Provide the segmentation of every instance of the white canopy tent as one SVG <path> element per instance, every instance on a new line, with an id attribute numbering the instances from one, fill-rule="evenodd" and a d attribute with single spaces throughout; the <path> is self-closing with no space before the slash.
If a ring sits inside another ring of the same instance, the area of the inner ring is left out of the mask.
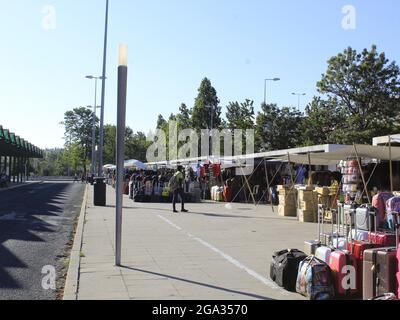
<path id="1" fill-rule="evenodd" d="M 370 146 L 372 145 L 355 145 L 353 146 L 349 146 L 335 151 L 324 153 L 313 153 L 301 155 L 289 155 L 278 158 L 282 160 L 300 164 L 325 165 L 337 165 L 340 161 L 352 158 L 373 159 L 392 161 L 400 161 L 400 147 Z"/>
<path id="2" fill-rule="evenodd" d="M 140 161 L 135 159 L 130 159 L 132 160 L 126 160 L 124 163 L 124 167 L 127 168 L 136 168 L 142 170 L 147 170 L 147 165 Z"/>

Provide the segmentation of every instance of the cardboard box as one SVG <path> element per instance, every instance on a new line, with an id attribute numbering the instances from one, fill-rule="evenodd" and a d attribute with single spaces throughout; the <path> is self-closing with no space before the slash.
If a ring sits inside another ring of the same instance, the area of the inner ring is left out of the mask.
<path id="1" fill-rule="evenodd" d="M 331 193 L 331 189 L 328 187 L 317 187 L 316 190 L 317 193 L 324 196 L 329 196 Z"/>
<path id="2" fill-rule="evenodd" d="M 296 217 L 297 215 L 297 211 L 295 206 L 285 206 L 279 205 L 278 208 L 278 212 L 279 216 L 286 217 Z"/>
<path id="3" fill-rule="evenodd" d="M 311 201 L 299 201 L 298 204 L 298 209 L 302 210 L 311 211 L 318 211 L 318 201 L 313 202 Z"/>
<path id="4" fill-rule="evenodd" d="M 299 201 L 315 201 L 316 204 L 318 204 L 318 194 L 316 192 L 310 191 L 299 191 L 298 197 Z"/>
<path id="5" fill-rule="evenodd" d="M 283 206 L 289 206 L 296 207 L 297 205 L 297 199 L 296 197 L 292 195 L 288 196 L 283 195 L 279 195 L 279 204 Z"/>
<path id="6" fill-rule="evenodd" d="M 316 217 L 317 217 L 315 213 L 312 211 L 303 210 L 299 210 L 298 209 L 297 214 L 299 218 L 299 221 L 303 223 L 314 223 L 317 221 Z"/>

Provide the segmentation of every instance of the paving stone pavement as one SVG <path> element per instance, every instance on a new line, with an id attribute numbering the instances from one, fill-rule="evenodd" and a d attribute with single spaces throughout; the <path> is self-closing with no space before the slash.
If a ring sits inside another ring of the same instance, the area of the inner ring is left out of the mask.
<path id="1" fill-rule="evenodd" d="M 314 239 L 317 233 L 317 226 L 313 224 L 303 224 L 292 218 L 279 217 L 270 206 L 262 205 L 235 204 L 231 206 L 221 203 L 188 204 L 189 213 L 172 214 L 171 204 L 135 203 L 124 196 L 122 259 L 123 268 L 114 266 L 115 190 L 107 186 L 107 207 L 93 207 L 93 187 L 89 187 L 81 256 L 78 299 L 91 300 L 115 299 L 120 300 L 134 299 L 143 300 L 232 300 L 263 299 L 295 300 L 303 299 L 300 295 L 289 293 L 278 287 L 269 279 L 269 265 L 273 252 L 287 248 L 303 248 L 304 240 Z"/>

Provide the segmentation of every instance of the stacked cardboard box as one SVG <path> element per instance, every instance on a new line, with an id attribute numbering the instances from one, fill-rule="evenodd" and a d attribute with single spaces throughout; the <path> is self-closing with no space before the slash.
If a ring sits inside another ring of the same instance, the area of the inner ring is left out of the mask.
<path id="1" fill-rule="evenodd" d="M 297 202 L 297 190 L 293 188 L 289 187 L 282 186 L 278 186 L 279 198 L 279 203 L 278 212 L 280 216 L 291 217 L 296 217 L 297 215 L 297 210 L 296 206 Z"/>
<path id="2" fill-rule="evenodd" d="M 300 222 L 309 223 L 317 222 L 318 208 L 318 195 L 313 189 L 313 187 L 301 187 L 298 191 L 297 216 L 298 215 Z"/>

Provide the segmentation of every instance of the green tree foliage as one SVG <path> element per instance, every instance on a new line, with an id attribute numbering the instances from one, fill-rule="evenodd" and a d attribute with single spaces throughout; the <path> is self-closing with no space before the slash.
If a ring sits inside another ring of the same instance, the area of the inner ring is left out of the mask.
<path id="1" fill-rule="evenodd" d="M 248 99 L 241 103 L 237 102 L 230 102 L 227 108 L 226 116 L 227 120 L 226 124 L 227 128 L 232 130 L 237 129 L 247 130 L 248 129 L 255 129 L 255 121 L 254 102 Z"/>
<path id="2" fill-rule="evenodd" d="M 400 89 L 399 68 L 395 62 L 389 62 L 384 53 L 378 53 L 375 45 L 369 50 L 365 49 L 360 53 L 350 47 L 328 61 L 328 70 L 317 84 L 318 91 L 331 99 L 337 99 L 339 112 L 345 116 L 340 125 L 335 128 L 335 138 L 337 143 L 371 143 L 371 139 L 375 136 L 384 135 L 391 133 L 398 128 L 398 123 L 400 108 L 399 99 Z"/>
<path id="3" fill-rule="evenodd" d="M 134 159 L 145 162 L 146 160 L 146 152 L 148 147 L 150 143 L 146 141 L 146 135 L 141 132 L 134 133 L 130 127 L 126 127 L 125 136 L 125 160 Z M 104 159 L 104 163 L 115 164 L 116 162 L 116 125 L 105 125 L 105 136 Z"/>
<path id="4" fill-rule="evenodd" d="M 345 116 L 339 107 L 336 99 L 331 99 L 327 102 L 319 97 L 314 97 L 311 103 L 306 107 L 305 114 L 302 125 L 303 145 L 307 146 L 330 143 L 334 143 L 338 140 L 336 136 L 336 131 L 342 124 L 345 120 Z"/>
<path id="5" fill-rule="evenodd" d="M 210 128 L 212 118 L 213 124 L 213 128 L 220 128 L 222 123 L 221 118 L 221 108 L 219 105 L 220 101 L 217 95 L 217 92 L 213 86 L 208 78 L 204 78 L 198 90 L 198 95 L 195 100 L 195 104 L 191 113 L 192 115 L 191 123 L 192 123 L 194 129 L 198 130 Z"/>
<path id="6" fill-rule="evenodd" d="M 78 155 L 79 162 L 83 169 L 83 173 L 86 174 L 86 168 L 88 164 L 90 158 L 92 146 L 92 133 L 93 123 L 98 124 L 99 120 L 92 111 L 83 107 L 79 107 L 81 108 L 76 108 L 71 111 L 67 111 L 64 116 L 64 120 L 62 123 L 65 127 L 65 134 L 66 144 L 68 148 L 71 144 L 75 144 L 78 150 L 76 150 Z"/>
<path id="7" fill-rule="evenodd" d="M 302 144 L 302 132 L 301 128 L 302 120 L 302 114 L 295 108 L 283 107 L 285 108 L 280 108 L 275 104 L 262 104 L 262 111 L 258 113 L 256 121 L 256 149 L 264 151 L 268 151 L 284 149 L 295 147 Z"/>

